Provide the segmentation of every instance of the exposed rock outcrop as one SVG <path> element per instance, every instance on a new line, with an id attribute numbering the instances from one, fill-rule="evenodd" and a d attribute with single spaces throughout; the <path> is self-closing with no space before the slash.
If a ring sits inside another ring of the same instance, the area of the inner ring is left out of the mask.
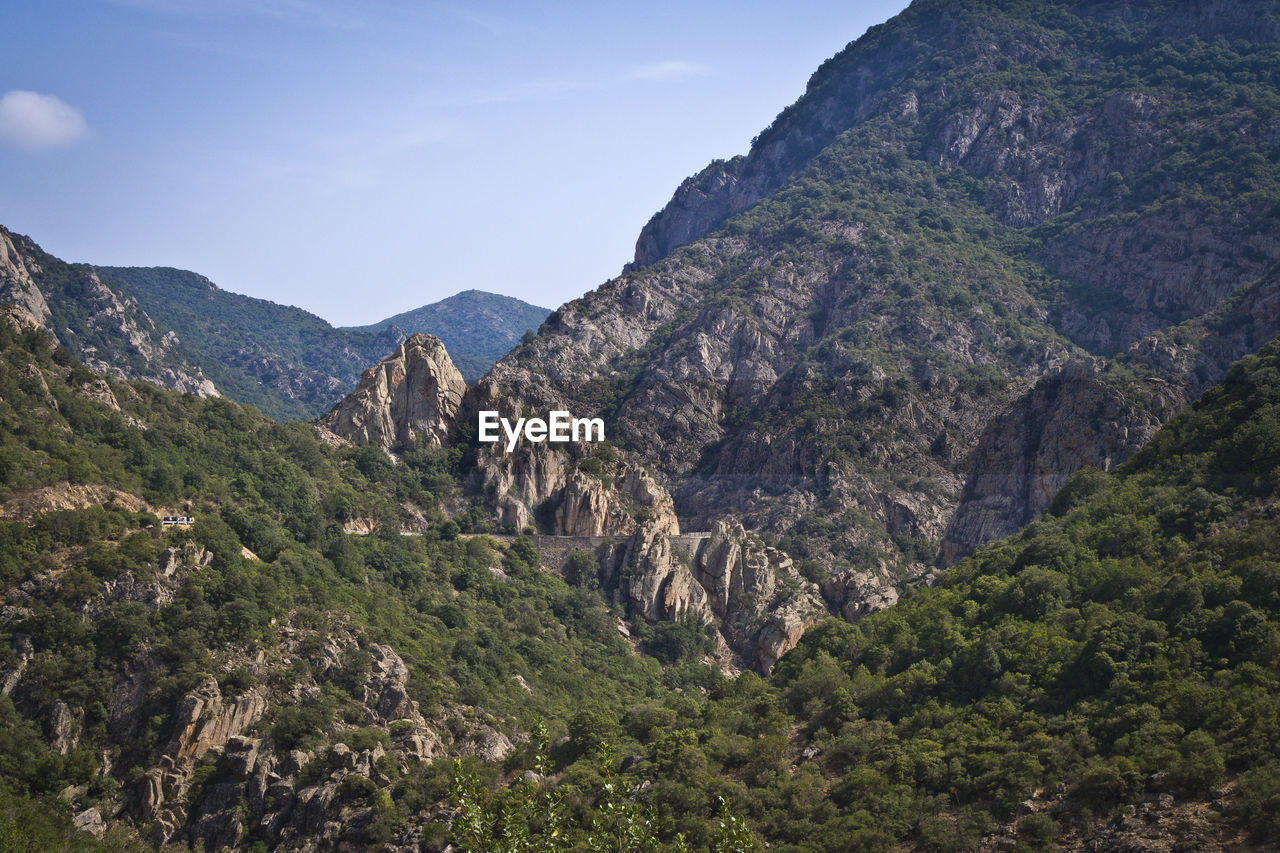
<path id="1" fill-rule="evenodd" d="M 8 232 L 0 228 L 0 301 L 17 305 L 33 318 L 36 323 L 42 326 L 49 320 L 51 313 L 44 295 L 33 280 L 31 270 L 33 266 L 36 272 L 40 271 L 34 261 L 23 257 L 19 252 Z"/>
<path id="2" fill-rule="evenodd" d="M 46 717 L 50 746 L 59 754 L 66 755 L 78 745 L 81 734 L 81 722 L 78 716 L 72 712 L 65 702 L 58 700 L 51 705 Z"/>
<path id="3" fill-rule="evenodd" d="M 1073 362 L 1038 384 L 988 425 L 974 454 L 965 491 L 944 537 L 942 559 L 949 566 L 984 542 L 1010 534 L 1044 510 L 1069 475 L 1085 465 L 1107 470 L 1134 454 L 1165 421 L 1225 375 L 1230 364 L 1280 335 L 1280 272 L 1273 268 L 1267 275 L 1239 289 L 1209 314 L 1138 340 L 1108 368 L 1100 358 Z"/>
<path id="4" fill-rule="evenodd" d="M 225 697 L 212 677 L 182 699 L 172 716 L 172 734 L 135 794 L 139 815 L 153 824 L 157 840 L 171 843 L 181 841 L 202 849 L 218 849 L 243 843 L 251 829 L 274 844 L 324 837 L 337 840 L 349 819 L 368 820 L 352 811 L 341 795 L 348 777 L 388 784 L 383 759 L 388 757 L 403 770 L 411 763 L 428 761 L 440 751 L 440 740 L 407 694 L 408 667 L 388 645 L 370 644 L 366 651 L 369 668 L 363 687 L 364 724 L 390 731 L 390 752 L 381 743 L 355 748 L 338 739 L 319 754 L 283 750 L 270 739 L 253 736 L 255 725 L 280 698 L 254 687 L 234 697 Z M 329 639 L 309 657 L 310 665 L 322 674 L 342 666 L 356 650 L 356 644 Z M 513 748 L 503 735 L 484 728 L 475 735 L 486 760 L 500 760 Z M 297 654 L 297 632 L 287 628 L 285 650 Z M 301 684 L 295 693 L 307 702 L 315 689 Z"/>
<path id="5" fill-rule="evenodd" d="M 221 749 L 234 737 L 238 736 L 261 717 L 268 705 L 265 697 L 254 688 L 233 700 L 224 699 L 215 679 L 210 678 L 183 699 L 174 715 L 173 733 L 168 743 L 160 752 L 156 766 L 147 773 L 140 792 L 139 807 L 143 818 L 154 821 L 161 840 L 168 841 L 187 818 L 186 797 L 198 760 L 211 750 Z"/>
<path id="6" fill-rule="evenodd" d="M 708 535 L 668 535 L 651 523 L 640 528 L 627 545 L 621 571 L 606 573 L 606 585 L 614 587 L 616 596 L 635 613 L 652 622 L 690 618 L 715 628 L 722 643 L 720 653 L 731 652 L 740 663 L 767 673 L 779 657 L 795 646 L 805 630 L 827 612 L 818 588 L 800 576 L 790 556 L 768 545 L 733 521 L 719 521 Z"/>
<path id="7" fill-rule="evenodd" d="M 1042 381 L 1005 414 L 991 421 L 976 450 L 964 497 L 947 530 L 943 558 L 948 565 L 971 552 L 979 544 L 1011 534 L 1041 513 L 1070 474 L 1085 466 L 1108 470 L 1137 451 L 1167 418 L 1187 403 L 1186 394 L 1180 386 L 1154 378 L 1122 388 L 1117 380 L 1103 378 L 1098 362 L 1078 361 Z"/>
<path id="8" fill-rule="evenodd" d="M 559 534 L 570 536 L 593 536 L 615 534 L 633 529 L 638 521 L 663 534 L 679 533 L 679 528 L 671 498 L 646 472 L 626 464 L 620 466 L 620 473 L 610 482 L 576 469 L 569 478 L 561 494 L 556 514 L 556 529 Z"/>
<path id="9" fill-rule="evenodd" d="M 394 353 L 364 372 L 358 387 L 321 420 L 321 425 L 336 434 L 359 445 L 374 444 L 393 454 L 419 446 L 439 446 L 450 431 L 467 386 L 439 339 L 429 335 L 414 335 L 403 342 Z"/>
<path id="10" fill-rule="evenodd" d="M 766 545 L 736 522 L 718 521 L 708 537 L 693 557 L 694 575 L 708 594 L 712 610 L 720 617 L 722 628 L 730 645 L 761 671 L 768 672 L 776 660 L 796 645 L 805 630 L 827 612 L 817 586 L 800 576 L 791 558 L 783 552 Z"/>
<path id="11" fill-rule="evenodd" d="M 691 617 L 710 624 L 714 616 L 706 591 L 698 582 L 687 559 L 679 559 L 668 536 L 651 523 L 637 530 L 628 546 L 625 568 L 617 581 L 617 588 L 631 610 L 651 622 L 675 621 L 684 617 Z"/>
<path id="12" fill-rule="evenodd" d="M 62 482 L 51 485 L 19 492 L 0 506 L 0 519 L 9 520 L 29 521 L 35 514 L 109 504 L 113 504 L 134 512 L 149 509 L 148 505 L 138 497 L 104 485 L 84 485 Z"/>
<path id="13" fill-rule="evenodd" d="M 31 241 L 0 226 L 0 301 L 19 306 L 92 370 L 122 379 L 138 379 L 171 389 L 203 396 L 220 396 L 217 387 L 181 353 L 177 334 L 158 328 L 135 299 L 106 285 L 93 269 L 67 264 L 45 254 Z M 55 318 L 48 304 L 53 300 L 84 320 L 81 331 L 66 325 L 54 328 Z"/>

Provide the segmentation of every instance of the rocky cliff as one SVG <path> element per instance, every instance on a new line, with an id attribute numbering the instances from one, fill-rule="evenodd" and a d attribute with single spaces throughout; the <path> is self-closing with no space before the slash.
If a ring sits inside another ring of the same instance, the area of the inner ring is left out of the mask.
<path id="1" fill-rule="evenodd" d="M 32 276 L 33 268 L 37 275 L 42 271 L 34 260 L 21 254 L 8 231 L 0 230 L 0 300 L 20 306 L 38 324 L 47 323 L 51 315 L 47 302 Z"/>
<path id="2" fill-rule="evenodd" d="M 1280 273 L 1274 267 L 1258 280 L 1242 286 L 1204 315 L 1138 340 L 1111 362 L 1100 359 L 1073 362 L 1050 375 L 988 424 L 977 444 L 961 503 L 949 523 L 943 542 L 942 561 L 948 566 L 986 541 L 1009 535 L 1043 511 L 1070 473 L 1088 465 L 1105 471 L 1132 455 L 1173 415 L 1224 375 L 1233 361 L 1257 350 L 1280 333 Z"/>
<path id="3" fill-rule="evenodd" d="M 219 396 L 218 388 L 184 354 L 177 334 L 157 326 L 134 299 L 107 285 L 92 268 L 67 264 L 41 251 L 31 240 L 0 227 L 0 301 L 20 305 L 76 357 L 93 370 L 124 379 L 141 379 L 163 387 L 204 396 Z"/>
<path id="4" fill-rule="evenodd" d="M 450 431 L 467 386 L 439 339 L 429 335 L 414 335 L 400 344 L 392 354 L 364 372 L 358 387 L 322 419 L 321 424 L 335 434 L 358 445 L 375 444 L 391 454 L 417 447 L 439 446 Z"/>
<path id="5" fill-rule="evenodd" d="M 1240 355 L 1280 332 L 1267 292 L 1280 252 L 1279 202 L 1280 82 L 1268 69 L 1279 59 L 1277 12 L 1265 2 L 1222 5 L 1215 14 L 1193 3 L 1051 4 L 1045 15 L 1002 3 L 957 4 L 921 1 L 821 66 L 801 100 L 781 113 L 743 157 L 716 162 L 684 184 L 640 236 L 635 261 L 623 275 L 553 313 L 536 338 L 503 358 L 476 391 L 488 400 L 508 400 L 513 411 L 554 407 L 603 417 L 622 464 L 642 467 L 669 493 L 682 529 L 706 529 L 725 517 L 779 537 L 779 546 L 819 577 L 829 609 L 857 615 L 891 600 L 887 586 L 924 573 L 1033 518 L 1076 467 L 1119 463 Z M 513 493 L 530 511 L 564 487 L 576 462 L 526 464 L 493 495 L 500 505 Z M 1210 77 L 1219 95 L 1203 95 Z"/>

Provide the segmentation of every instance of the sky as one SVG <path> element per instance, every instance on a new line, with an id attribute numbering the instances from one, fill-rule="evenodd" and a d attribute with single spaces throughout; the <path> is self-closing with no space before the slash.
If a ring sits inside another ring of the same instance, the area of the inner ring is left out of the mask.
<path id="1" fill-rule="evenodd" d="M 816 67 L 866 30 L 900 12 L 906 0 L 753 2 L 416 2 L 401 0 L 43 0 L 6 4 L 4 54 L 0 71 L 0 223 L 67 261 L 126 266 L 171 266 L 198 271 L 225 289 L 307 309 L 336 325 L 367 324 L 474 287 L 553 308 L 602 284 L 631 259 L 639 231 L 682 181 L 712 160 L 746 152 L 752 138 L 801 93 Z"/>

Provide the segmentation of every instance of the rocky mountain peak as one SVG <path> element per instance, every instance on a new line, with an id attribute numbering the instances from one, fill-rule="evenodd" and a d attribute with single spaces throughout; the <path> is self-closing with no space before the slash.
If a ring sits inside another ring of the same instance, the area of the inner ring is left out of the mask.
<path id="1" fill-rule="evenodd" d="M 768 534 L 818 581 L 829 609 L 854 617 L 884 605 L 892 588 L 1025 523 L 1042 511 L 1067 476 L 1082 465 L 1117 466 L 1232 362 L 1280 331 L 1274 307 L 1280 246 L 1277 224 L 1280 79 L 1250 70 L 1279 67 L 1274 3 L 1022 4 L 921 0 L 883 26 L 874 28 L 816 71 L 804 95 L 760 133 L 745 156 L 716 161 L 684 183 L 640 235 L 634 264 L 620 276 L 554 312 L 533 340 L 509 353 L 487 376 L 514 408 L 555 406 L 604 419 L 620 459 L 645 469 L 670 495 L 681 530 L 708 530 L 727 516 Z M 526 467 L 518 493 L 540 501 L 565 479 L 559 469 Z M 1223 94 L 1205 98 L 1205 67 Z"/>
<path id="2" fill-rule="evenodd" d="M 321 420 L 322 426 L 339 436 L 360 445 L 372 443 L 393 454 L 417 446 L 440 446 L 452 427 L 467 386 L 441 341 L 432 335 L 416 334 L 403 341 L 392 354 L 364 372 L 358 387 Z"/>

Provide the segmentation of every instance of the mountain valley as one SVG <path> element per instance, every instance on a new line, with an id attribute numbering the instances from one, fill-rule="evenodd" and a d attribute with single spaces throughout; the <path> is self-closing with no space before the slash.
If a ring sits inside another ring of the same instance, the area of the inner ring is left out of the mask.
<path id="1" fill-rule="evenodd" d="M 919 0 L 827 61 L 745 153 L 689 177 L 645 227 L 622 274 L 553 311 L 473 290 L 368 326 L 337 328 L 304 311 L 230 293 L 185 270 L 67 265 L 19 234 L 0 230 L 0 848 L 22 850 L 761 851 L 1274 849 L 1280 826 L 1280 280 L 1280 13 L 1272 2 Z M 559 410 L 604 422 L 606 442 L 477 442 L 479 412 L 515 419 Z"/>

